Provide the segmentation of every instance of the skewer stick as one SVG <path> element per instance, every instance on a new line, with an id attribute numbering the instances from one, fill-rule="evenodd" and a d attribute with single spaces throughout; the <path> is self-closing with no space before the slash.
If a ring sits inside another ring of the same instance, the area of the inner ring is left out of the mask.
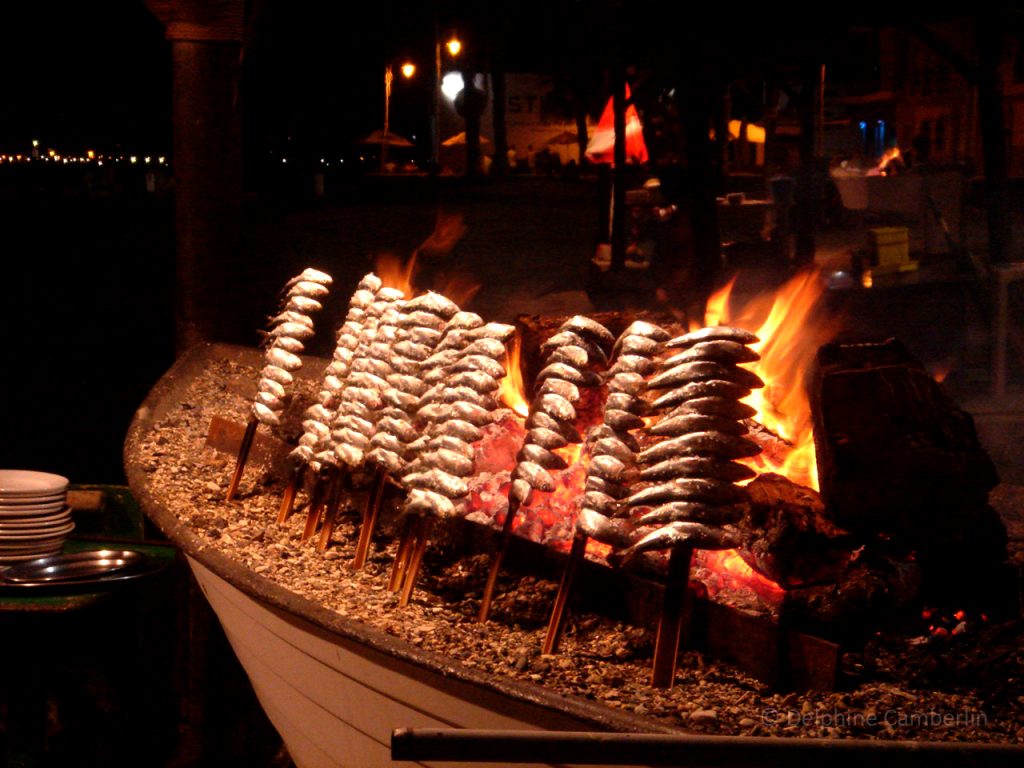
<path id="1" fill-rule="evenodd" d="M 564 629 L 566 608 L 571 592 L 576 571 L 583 558 L 589 536 L 577 531 L 574 536 L 568 560 L 562 576 L 541 653 L 551 654 L 556 652 Z"/>
<path id="2" fill-rule="evenodd" d="M 294 503 L 301 477 L 305 468 L 305 464 L 299 464 L 295 468 L 290 476 L 284 491 L 279 509 L 277 520 L 278 525 L 283 524 L 292 514 L 294 507 Z"/>
<path id="3" fill-rule="evenodd" d="M 673 549 L 670 554 L 664 592 L 663 607 L 656 640 L 652 670 L 651 685 L 658 688 L 669 688 L 673 685 L 677 663 L 683 620 L 688 609 L 689 577 L 693 552 L 692 546 L 681 546 Z"/>
<path id="4" fill-rule="evenodd" d="M 415 544 L 408 565 L 405 570 L 399 603 L 399 607 L 405 607 L 409 602 L 417 580 L 420 568 L 434 521 L 434 517 L 425 515 L 420 517 Z"/>
<path id="5" fill-rule="evenodd" d="M 317 551 L 325 551 L 329 545 L 330 539 L 337 517 L 340 499 L 344 484 L 343 479 L 344 477 L 338 467 L 332 467 L 329 471 L 331 476 L 330 488 L 324 510 L 323 523 L 317 546 Z"/>
<path id="6" fill-rule="evenodd" d="M 392 592 L 398 592 L 401 588 L 406 567 L 408 563 L 409 553 L 412 547 L 414 539 L 413 535 L 416 524 L 416 518 L 410 516 L 406 521 L 402 532 L 389 580 L 388 590 Z"/>
<path id="7" fill-rule="evenodd" d="M 519 508 L 519 501 L 515 499 L 510 499 L 508 510 L 502 526 L 501 538 L 498 550 L 494 554 L 483 595 L 478 615 L 478 621 L 483 622 L 487 620 L 492 602 L 498 576 L 500 572 L 502 563 L 511 539 L 513 524 Z"/>
<path id="8" fill-rule="evenodd" d="M 376 478 L 364 508 L 363 518 L 352 566 L 357 571 L 364 566 L 368 555 L 371 542 L 377 523 L 387 480 L 387 476 L 384 471 L 378 469 Z"/>
<path id="9" fill-rule="evenodd" d="M 312 490 L 308 512 L 303 533 L 299 543 L 304 543 L 310 539 L 314 534 L 318 524 L 324 504 L 327 491 L 327 480 L 325 475 L 322 471 L 317 477 Z"/>
<path id="10" fill-rule="evenodd" d="M 247 425 L 241 441 L 234 470 L 226 495 L 226 501 L 231 502 L 234 498 L 238 489 L 256 433 L 259 422 L 254 418 L 250 418 Z"/>

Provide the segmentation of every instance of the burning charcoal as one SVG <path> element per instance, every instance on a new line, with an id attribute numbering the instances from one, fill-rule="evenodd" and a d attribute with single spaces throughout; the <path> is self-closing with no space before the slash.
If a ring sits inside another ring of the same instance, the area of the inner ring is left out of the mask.
<path id="1" fill-rule="evenodd" d="M 721 340 L 730 341 L 745 345 L 754 344 L 761 340 L 754 334 L 742 329 L 724 326 L 711 326 L 677 337 L 665 342 L 665 346 L 671 348 L 688 348 L 700 342 Z"/>
<path id="2" fill-rule="evenodd" d="M 322 304 L 313 297 L 322 298 L 327 295 L 332 279 L 327 274 L 308 267 L 299 275 L 289 280 L 285 287 L 285 303 L 281 310 L 270 322 L 270 328 L 265 335 L 265 366 L 257 386 L 258 393 L 250 410 L 250 418 L 245 430 L 234 470 L 226 494 L 226 500 L 231 501 L 237 492 L 257 428 L 260 423 L 274 428 L 280 424 L 280 414 L 284 411 L 286 393 L 280 390 L 290 385 L 293 379 L 291 374 L 302 366 L 302 360 L 298 355 L 304 348 L 303 342 L 313 335 L 313 322 L 309 315 L 321 309 Z M 264 386 L 263 378 L 269 382 Z"/>

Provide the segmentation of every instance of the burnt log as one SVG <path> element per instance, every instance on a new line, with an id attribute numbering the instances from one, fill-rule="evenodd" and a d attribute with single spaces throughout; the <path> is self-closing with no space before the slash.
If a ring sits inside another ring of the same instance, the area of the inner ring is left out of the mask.
<path id="1" fill-rule="evenodd" d="M 749 510 L 739 525 L 744 537 L 744 545 L 739 552 L 748 565 L 786 589 L 824 582 L 834 582 L 846 567 L 851 555 L 851 536 L 831 520 L 818 493 L 779 475 L 770 473 L 758 476 L 747 487 L 750 497 Z"/>
<path id="2" fill-rule="evenodd" d="M 928 579 L 946 577 L 953 556 L 961 574 L 987 570 L 1006 558 L 1006 530 L 987 504 L 988 493 L 999 482 L 995 467 L 979 441 L 971 415 L 961 409 L 897 339 L 825 345 L 819 350 L 809 389 L 813 416 L 820 488 L 824 500 L 836 523 L 865 542 L 883 543 L 895 554 L 915 553 Z"/>

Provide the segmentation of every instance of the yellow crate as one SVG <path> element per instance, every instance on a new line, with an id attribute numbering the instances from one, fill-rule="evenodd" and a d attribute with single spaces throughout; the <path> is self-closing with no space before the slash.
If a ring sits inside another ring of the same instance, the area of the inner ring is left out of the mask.
<path id="1" fill-rule="evenodd" d="M 873 270 L 875 274 L 883 274 L 891 272 L 903 272 L 917 269 L 918 263 L 909 258 L 909 235 L 907 227 L 882 227 L 868 230 L 869 244 L 875 264 Z"/>

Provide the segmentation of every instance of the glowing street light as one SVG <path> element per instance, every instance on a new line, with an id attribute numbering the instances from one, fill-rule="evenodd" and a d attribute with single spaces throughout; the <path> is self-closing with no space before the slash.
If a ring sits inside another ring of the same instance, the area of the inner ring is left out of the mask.
<path id="1" fill-rule="evenodd" d="M 387 64 L 385 70 L 385 100 L 384 125 L 381 149 L 381 164 L 380 169 L 382 174 L 385 169 L 387 151 L 389 136 L 389 109 L 393 79 L 392 64 Z M 409 61 L 401 65 L 400 70 L 403 76 L 407 79 L 411 78 L 415 73 L 415 65 Z"/>
<path id="2" fill-rule="evenodd" d="M 435 71 L 434 94 L 434 106 L 432 132 L 432 161 L 435 171 L 440 170 L 440 127 L 442 82 L 442 46 L 440 37 L 437 33 L 435 28 Z M 458 56 L 462 49 L 462 43 L 453 33 L 445 44 L 445 48 L 452 57 Z"/>

